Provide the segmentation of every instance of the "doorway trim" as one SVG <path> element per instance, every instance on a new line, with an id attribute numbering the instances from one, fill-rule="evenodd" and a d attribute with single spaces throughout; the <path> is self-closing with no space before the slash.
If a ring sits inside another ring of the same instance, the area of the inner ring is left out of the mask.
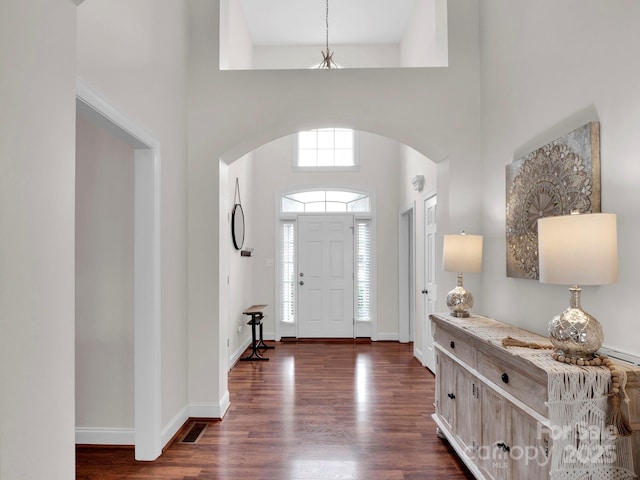
<path id="1" fill-rule="evenodd" d="M 100 126 L 108 130 L 134 148 L 135 173 L 134 190 L 134 272 L 134 414 L 135 459 L 145 461 L 156 460 L 162 452 L 161 379 L 161 169 L 160 142 L 140 125 L 121 112 L 104 97 L 79 78 L 76 82 L 77 109 L 80 109 Z"/>
<path id="2" fill-rule="evenodd" d="M 423 313 L 424 319 L 420 319 L 423 323 L 422 355 L 421 360 L 424 366 L 435 372 L 435 364 L 436 360 L 433 344 L 434 340 L 433 335 L 433 323 L 429 317 L 430 313 L 435 313 L 438 295 L 437 290 L 437 269 L 438 261 L 436 255 L 438 248 L 438 235 L 437 226 L 438 222 L 437 195 L 436 189 L 432 189 L 424 194 L 422 198 L 423 210 L 423 276 Z M 427 219 L 428 215 L 427 206 L 427 202 L 435 201 L 434 220 L 435 227 L 433 248 L 434 258 L 431 259 L 429 254 L 428 233 L 429 223 Z"/>
<path id="3" fill-rule="evenodd" d="M 369 212 L 344 212 L 353 216 L 355 228 L 358 221 L 369 220 L 372 234 L 371 241 L 371 289 L 374 298 L 377 298 L 378 285 L 377 280 L 377 269 L 378 257 L 376 227 L 376 192 L 347 185 L 312 184 L 303 187 L 282 189 L 275 192 L 274 202 L 275 208 L 274 267 L 275 296 L 274 300 L 275 314 L 273 338 L 278 341 L 285 337 L 298 337 L 298 322 L 284 323 L 282 319 L 281 299 L 282 289 L 281 281 L 283 272 L 281 259 L 282 233 L 282 226 L 285 221 L 294 224 L 296 243 L 298 238 L 298 215 L 313 215 L 313 212 L 283 212 L 282 205 L 282 198 L 288 195 L 296 193 L 320 190 L 329 191 L 348 191 L 369 196 Z M 373 341 L 384 340 L 390 340 L 397 341 L 398 337 L 397 333 L 380 335 L 378 331 L 377 310 L 377 301 L 372 299 L 371 308 L 371 322 L 361 322 L 355 319 L 355 337 L 369 338 Z M 331 214 L 339 212 L 315 212 L 320 215 Z M 294 268 L 297 272 L 298 265 L 296 257 Z M 355 315 L 355 302 L 354 304 L 354 317 Z"/>
<path id="4" fill-rule="evenodd" d="M 399 342 L 404 343 L 414 341 L 415 331 L 415 311 L 416 313 L 415 298 L 416 273 L 415 266 L 416 253 L 415 214 L 416 208 L 415 201 L 408 206 L 400 210 L 399 219 L 399 261 L 398 265 L 399 271 L 398 291 L 399 321 Z"/>

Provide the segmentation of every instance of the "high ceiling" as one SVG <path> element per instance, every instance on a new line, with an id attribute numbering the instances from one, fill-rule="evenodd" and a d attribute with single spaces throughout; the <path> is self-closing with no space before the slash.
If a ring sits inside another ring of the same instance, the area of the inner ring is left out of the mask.
<path id="1" fill-rule="evenodd" d="M 312 45 L 324 44 L 326 36 L 326 0 L 240 0 L 254 45 L 258 46 Z M 329 0 L 329 44 L 395 44 L 399 43 L 416 2 L 421 0 Z"/>

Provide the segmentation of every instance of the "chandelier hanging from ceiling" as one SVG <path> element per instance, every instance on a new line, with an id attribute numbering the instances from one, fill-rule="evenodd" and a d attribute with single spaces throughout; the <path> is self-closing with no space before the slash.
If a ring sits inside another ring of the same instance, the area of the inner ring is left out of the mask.
<path id="1" fill-rule="evenodd" d="M 327 69 L 338 68 L 337 64 L 333 61 L 333 52 L 330 51 L 329 46 L 329 0 L 326 0 L 326 13 L 325 17 L 326 29 L 326 51 L 321 51 L 322 55 L 322 61 L 317 68 L 321 69 Z"/>

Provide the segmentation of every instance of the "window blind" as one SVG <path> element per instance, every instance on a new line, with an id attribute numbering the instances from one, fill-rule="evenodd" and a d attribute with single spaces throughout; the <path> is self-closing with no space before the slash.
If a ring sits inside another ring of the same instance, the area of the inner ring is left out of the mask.
<path id="1" fill-rule="evenodd" d="M 281 259 L 281 321 L 287 323 L 295 323 L 295 225 L 294 221 L 284 221 L 282 224 Z"/>
<path id="2" fill-rule="evenodd" d="M 357 321 L 372 321 L 371 307 L 372 271 L 371 265 L 372 261 L 371 254 L 371 220 L 356 220 L 356 293 L 357 297 L 356 318 Z"/>

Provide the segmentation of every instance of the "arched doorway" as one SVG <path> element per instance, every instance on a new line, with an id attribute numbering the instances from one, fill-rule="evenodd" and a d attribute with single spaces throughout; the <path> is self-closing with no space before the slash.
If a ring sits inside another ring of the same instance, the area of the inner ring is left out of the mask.
<path id="1" fill-rule="evenodd" d="M 225 202 L 229 205 L 236 176 L 251 169 L 254 173 L 251 181 L 245 177 L 241 184 L 247 185 L 243 191 L 250 189 L 255 196 L 258 189 L 262 192 L 247 213 L 249 228 L 259 239 L 255 238 L 249 242 L 254 249 L 253 260 L 235 263 L 242 268 L 252 264 L 255 269 L 244 277 L 252 279 L 254 298 L 269 304 L 265 326 L 265 338 L 297 336 L 296 326 L 282 322 L 283 312 L 279 305 L 283 288 L 277 288 L 282 279 L 281 259 L 283 231 L 277 227 L 282 227 L 282 201 L 297 205 L 298 210 L 305 199 L 296 197 L 296 193 L 338 190 L 370 193 L 372 204 L 371 212 L 378 212 L 377 205 L 383 213 L 373 218 L 372 230 L 379 236 L 373 241 L 377 251 L 372 289 L 374 319 L 383 318 L 382 324 L 375 325 L 369 332 L 355 334 L 378 340 L 399 341 L 398 282 L 397 266 L 398 262 L 399 226 L 401 207 L 410 202 L 399 199 L 401 190 L 403 196 L 409 196 L 417 211 L 422 211 L 421 193 L 414 190 L 410 180 L 404 181 L 405 172 L 428 174 L 428 182 L 436 183 L 436 165 L 424 156 L 391 138 L 360 131 L 359 152 L 363 160 L 358 171 L 342 172 L 296 172 L 291 159 L 295 151 L 295 135 L 284 136 L 263 145 L 229 165 L 223 164 L 228 191 L 221 190 L 221 203 Z M 227 312 L 230 323 L 228 329 L 231 347 L 229 362 L 233 365 L 234 355 L 240 356 L 237 330 L 242 330 L 242 319 L 232 311 L 240 306 L 232 304 L 247 284 L 233 281 L 239 274 L 235 267 L 222 266 L 224 279 L 229 272 L 230 290 L 221 294 L 221 299 L 229 299 L 231 310 Z M 423 230 L 421 223 L 422 215 L 418 213 L 418 224 L 412 233 L 419 235 Z M 416 317 L 423 321 L 422 306 L 416 308 Z M 227 227 L 220 231 L 221 242 L 227 239 Z M 286 212 L 284 220 L 294 220 L 295 212 Z M 418 304 L 422 296 L 413 295 L 413 301 Z M 421 277 L 423 269 L 416 269 L 416 273 Z M 423 338 L 422 328 L 416 338 Z M 429 164 L 424 172 L 422 164 Z M 421 280 L 414 285 L 423 285 Z"/>

